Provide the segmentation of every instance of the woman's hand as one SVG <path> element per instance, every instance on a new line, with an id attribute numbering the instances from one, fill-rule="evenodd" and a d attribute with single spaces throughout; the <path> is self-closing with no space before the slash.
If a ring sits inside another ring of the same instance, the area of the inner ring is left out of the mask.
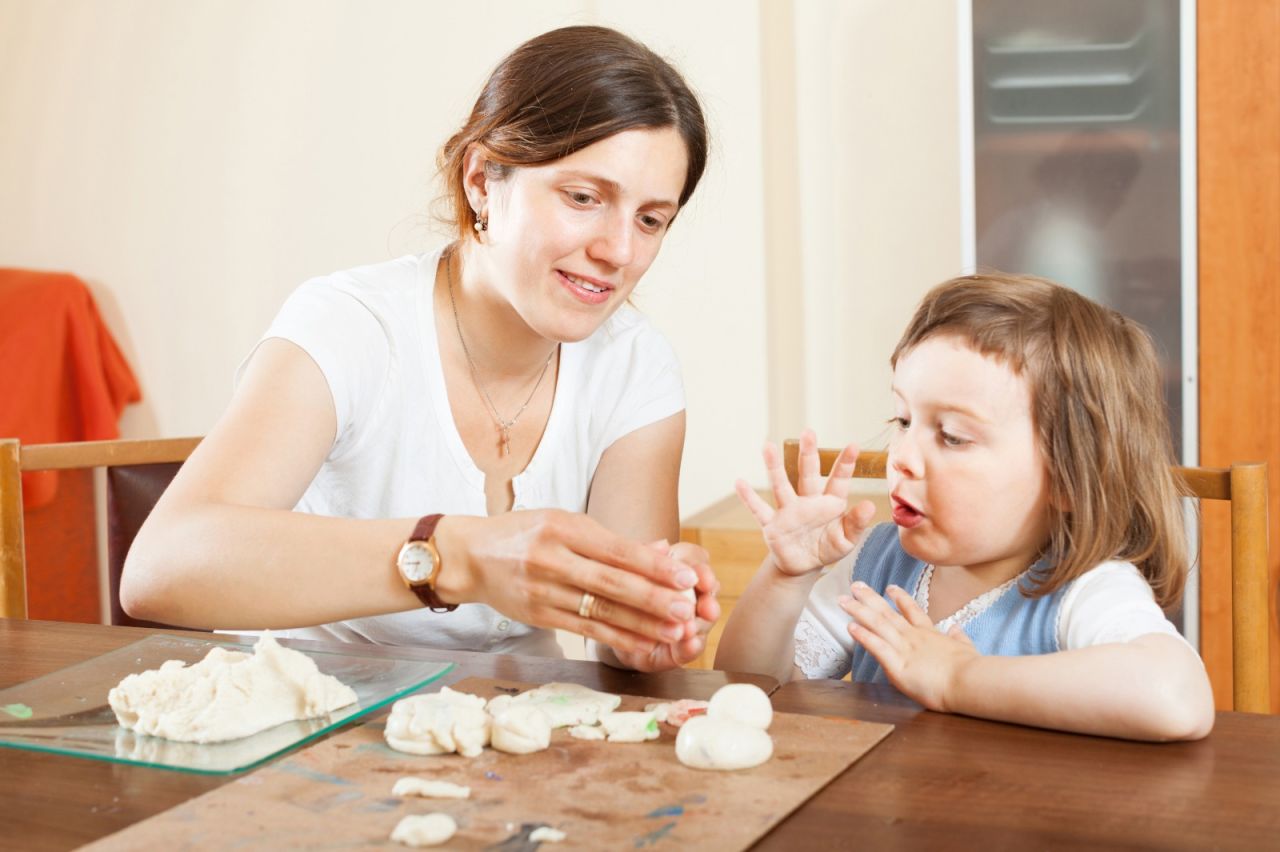
<path id="1" fill-rule="evenodd" d="M 707 635 L 722 613 L 716 596 L 720 586 L 709 564 L 709 556 L 705 549 L 688 542 L 680 542 L 670 548 L 664 540 L 650 545 L 657 552 L 666 554 L 692 568 L 699 577 L 693 591 L 696 597 L 694 621 L 687 623 L 684 639 L 659 645 L 646 655 L 613 649 L 619 665 L 639 671 L 652 672 L 682 667 L 700 655 L 705 648 Z"/>
<path id="2" fill-rule="evenodd" d="M 945 634 L 939 632 L 911 595 L 898 586 L 888 586 L 887 596 L 899 608 L 895 611 L 888 601 L 862 582 L 855 582 L 851 588 L 851 597 L 840 597 L 839 604 L 854 620 L 847 626 L 851 637 L 860 644 L 880 663 L 891 683 L 906 695 L 930 710 L 950 712 L 951 706 L 949 699 L 960 671 L 966 664 L 981 655 L 958 624 Z"/>
<path id="3" fill-rule="evenodd" d="M 569 630 L 614 648 L 628 659 L 650 658 L 654 667 L 685 657 L 696 641 L 695 613 L 719 612 L 714 598 L 696 608 L 683 589 L 711 590 L 714 579 L 701 556 L 702 570 L 664 552 L 614 534 L 587 515 L 556 510 L 516 511 L 489 517 L 445 516 L 435 530 L 442 561 L 436 592 L 446 602 L 482 602 L 517 620 L 539 627 Z M 658 650 L 665 645 L 673 646 L 669 653 Z"/>
<path id="4" fill-rule="evenodd" d="M 852 551 L 859 536 L 866 530 L 874 513 L 873 503 L 864 500 L 852 508 L 848 507 L 848 493 L 858 451 L 855 444 L 847 445 L 838 457 L 824 486 L 821 480 L 816 435 L 805 429 L 800 438 L 798 493 L 790 484 L 777 446 L 771 443 L 765 445 L 763 453 L 777 507 L 773 508 L 741 479 L 735 484 L 738 495 L 760 524 L 764 538 L 778 570 L 787 575 L 800 576 L 834 563 Z"/>

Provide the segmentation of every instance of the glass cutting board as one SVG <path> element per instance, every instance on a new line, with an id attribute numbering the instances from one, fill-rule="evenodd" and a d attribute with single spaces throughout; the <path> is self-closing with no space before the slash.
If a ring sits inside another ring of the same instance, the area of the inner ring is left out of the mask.
<path id="1" fill-rule="evenodd" d="M 324 717 L 285 723 L 239 740 L 207 744 L 184 743 L 138 734 L 119 726 L 107 702 L 107 693 L 127 675 L 156 668 L 171 658 L 193 663 L 203 659 L 214 645 L 252 654 L 252 643 L 185 638 L 158 634 L 101 656 L 0 691 L 0 746 L 56 753 L 101 760 L 208 774 L 226 774 L 245 770 L 379 708 L 438 679 L 454 666 L 448 663 L 360 655 L 359 645 L 340 653 L 311 650 L 301 651 L 316 662 L 320 671 L 336 677 L 357 692 L 357 702 Z"/>

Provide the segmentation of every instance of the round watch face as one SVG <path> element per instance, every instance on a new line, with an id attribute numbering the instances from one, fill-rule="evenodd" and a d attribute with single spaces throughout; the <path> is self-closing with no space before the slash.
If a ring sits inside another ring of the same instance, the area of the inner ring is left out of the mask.
<path id="1" fill-rule="evenodd" d="M 409 583 L 415 585 L 425 583 L 430 577 L 434 568 L 434 562 L 431 552 L 423 543 L 415 541 L 407 544 L 403 547 L 399 556 L 398 563 L 401 574 Z"/>

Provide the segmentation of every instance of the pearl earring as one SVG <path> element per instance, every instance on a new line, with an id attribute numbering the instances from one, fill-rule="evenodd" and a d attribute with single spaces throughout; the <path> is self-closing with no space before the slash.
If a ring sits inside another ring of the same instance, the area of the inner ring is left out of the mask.
<path id="1" fill-rule="evenodd" d="M 482 232 L 487 231 L 487 219 L 477 218 L 473 225 L 474 229 L 478 232 Z"/>

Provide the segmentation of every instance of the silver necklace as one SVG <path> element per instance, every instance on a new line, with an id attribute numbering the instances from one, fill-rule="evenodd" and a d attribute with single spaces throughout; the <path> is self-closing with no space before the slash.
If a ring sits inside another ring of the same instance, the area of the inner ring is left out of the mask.
<path id="1" fill-rule="evenodd" d="M 499 431 L 499 443 L 501 455 L 505 457 L 510 454 L 510 430 L 529 405 L 548 371 L 551 361 L 559 350 L 559 343 L 549 354 L 535 383 L 528 397 L 510 419 L 502 417 L 479 377 L 475 362 L 469 350 L 461 326 L 454 291 L 454 278 L 452 256 L 451 252 L 446 258 L 446 264 L 450 301 L 458 337 L 468 364 L 473 383 L 484 399 Z"/>

